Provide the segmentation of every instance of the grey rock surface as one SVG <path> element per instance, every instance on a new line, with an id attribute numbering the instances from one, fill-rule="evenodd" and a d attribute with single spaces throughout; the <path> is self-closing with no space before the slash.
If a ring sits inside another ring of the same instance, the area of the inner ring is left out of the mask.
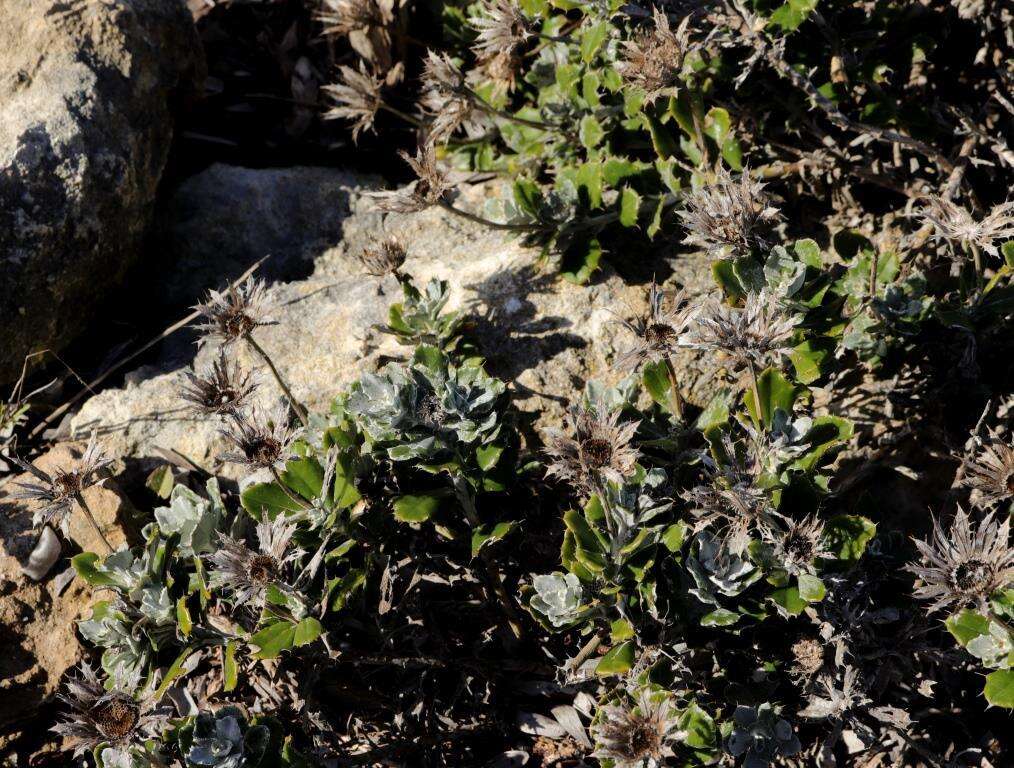
<path id="1" fill-rule="evenodd" d="M 184 0 L 119 0 L 115 2 L 83 0 L 0 0 L 0 384 L 15 378 L 28 351 L 62 347 L 82 331 L 89 316 L 112 293 L 141 253 L 142 239 L 150 223 L 157 187 L 168 156 L 173 126 L 171 107 L 203 65 L 200 45 Z"/>
<path id="2" fill-rule="evenodd" d="M 372 181 L 358 183 L 345 172 L 315 168 L 257 171 L 216 165 L 183 186 L 169 210 L 187 210 L 165 236 L 179 257 L 172 277 L 166 278 L 184 292 L 223 285 L 221 275 L 232 276 L 249 263 L 272 251 L 278 255 L 264 265 L 270 275 L 313 267 L 308 277 L 270 284 L 277 324 L 259 329 L 255 335 L 289 381 L 296 396 L 312 409 L 323 409 L 360 374 L 405 351 L 374 326 L 385 322 L 389 305 L 401 297 L 396 279 L 364 275 L 356 258 L 375 237 L 396 236 L 409 252 L 404 271 L 421 283 L 433 277 L 448 280 L 453 291 L 449 308 L 460 308 L 471 316 L 469 332 L 487 358 L 490 372 L 509 381 L 520 409 L 537 412 L 536 429 L 559 424 L 566 408 L 589 378 L 615 383 L 623 375 L 610 367 L 616 351 L 625 347 L 625 332 L 615 321 L 645 307 L 645 286 L 629 285 L 606 269 L 591 286 L 577 286 L 560 279 L 552 265 L 540 265 L 539 253 L 503 235 L 436 209 L 410 214 L 379 214 L 368 196 Z M 187 367 L 176 353 L 130 375 L 124 388 L 105 390 L 86 402 L 72 421 L 72 431 L 80 436 L 95 429 L 107 450 L 120 457 L 155 457 L 159 448 L 176 450 L 206 468 L 234 475 L 236 468 L 216 466 L 222 443 L 215 423 L 186 416 L 176 395 Z M 670 282 L 700 292 L 712 289 L 707 259 L 691 256 L 672 260 Z M 689 398 L 706 401 L 708 384 L 690 357 L 682 361 Z M 265 409 L 280 401 L 278 389 L 270 378 L 262 374 L 256 405 Z M 491 187 L 468 187 L 459 204 L 478 211 Z M 218 353 L 213 347 L 187 346 L 197 368 L 209 366 Z M 237 344 L 232 353 L 246 368 L 255 366 L 250 351 Z M 335 227 L 328 233 L 318 223 Z"/>

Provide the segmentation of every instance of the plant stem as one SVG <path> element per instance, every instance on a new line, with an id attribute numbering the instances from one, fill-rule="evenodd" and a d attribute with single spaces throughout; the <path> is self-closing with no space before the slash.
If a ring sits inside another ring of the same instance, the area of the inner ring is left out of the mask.
<path id="1" fill-rule="evenodd" d="M 684 421 L 684 401 L 679 391 L 676 372 L 672 360 L 671 355 L 666 355 L 664 359 L 671 389 L 671 399 L 674 412 L 678 419 L 682 422 Z"/>
<path id="2" fill-rule="evenodd" d="M 497 230 L 516 231 L 537 231 L 545 228 L 540 225 L 520 224 L 508 224 L 498 223 L 456 207 L 445 200 L 441 199 L 438 204 L 442 208 L 458 216 L 468 220 Z"/>
<path id="3" fill-rule="evenodd" d="M 251 334 L 247 333 L 244 337 L 253 350 L 258 354 L 268 367 L 288 400 L 291 406 L 296 413 L 304 427 L 309 427 L 308 416 L 306 408 L 298 401 L 297 401 L 275 365 L 261 346 L 256 342 Z"/>
<path id="4" fill-rule="evenodd" d="M 602 635 L 596 631 L 582 647 L 576 656 L 571 660 L 570 665 L 571 670 L 575 671 L 581 667 L 600 647 L 603 640 Z"/>
<path id="5" fill-rule="evenodd" d="M 495 565 L 484 550 L 480 550 L 478 556 L 483 563 L 490 587 L 498 599 L 503 609 L 505 622 L 514 640 L 520 640 L 522 636 L 522 628 L 518 617 L 517 604 L 504 587 L 502 577 Z M 467 482 L 461 474 L 453 476 L 452 481 L 456 495 L 469 523 L 473 530 L 480 528 L 481 524 L 475 505 L 467 486 Z"/>
<path id="6" fill-rule="evenodd" d="M 424 127 L 425 123 L 421 120 L 390 105 L 385 102 L 380 102 L 380 108 L 414 126 L 418 128 Z"/>
<path id="7" fill-rule="evenodd" d="M 756 372 L 754 363 L 752 359 L 748 359 L 748 369 L 750 377 L 751 388 L 753 396 L 756 414 L 755 423 L 759 430 L 763 422 L 763 411 L 760 398 Z"/>
<path id="8" fill-rule="evenodd" d="M 476 93 L 468 88 L 464 89 L 476 108 L 489 115 L 541 130 L 552 131 L 562 131 L 570 135 L 566 128 L 562 124 L 549 123 L 522 118 L 492 106 Z"/>
<path id="9" fill-rule="evenodd" d="M 983 293 L 984 287 L 984 279 L 982 257 L 981 252 L 978 246 L 974 244 L 970 244 L 973 256 L 973 263 L 976 279 L 977 293 L 980 297 Z"/>
<path id="10" fill-rule="evenodd" d="M 304 510 L 310 509 L 311 505 L 303 499 L 294 494 L 283 481 L 276 467 L 272 465 L 269 469 L 275 481 L 280 487 L 288 498 Z"/>
<path id="11" fill-rule="evenodd" d="M 611 502 L 607 495 L 605 486 L 600 477 L 596 477 L 593 483 L 593 489 L 598 497 L 602 506 L 610 541 L 610 551 L 611 559 L 615 562 L 618 546 L 618 536 Z"/>
<path id="12" fill-rule="evenodd" d="M 113 554 L 115 551 L 102 530 L 84 498 L 83 493 L 79 492 L 75 494 L 75 498 L 95 532 L 106 548 L 108 554 Z"/>

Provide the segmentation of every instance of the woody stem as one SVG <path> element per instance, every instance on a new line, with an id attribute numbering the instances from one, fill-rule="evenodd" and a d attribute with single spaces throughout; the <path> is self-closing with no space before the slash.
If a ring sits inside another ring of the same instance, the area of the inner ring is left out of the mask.
<path id="1" fill-rule="evenodd" d="M 667 373 L 669 379 L 671 392 L 670 397 L 673 409 L 675 414 L 680 421 L 684 421 L 684 402 L 679 390 L 675 368 L 670 355 L 666 355 L 664 359 Z"/>
<path id="2" fill-rule="evenodd" d="M 108 554 L 114 554 L 114 549 L 102 530 L 84 498 L 82 492 L 75 493 L 75 499 L 81 508 L 89 522 L 107 550 Z"/>
<path id="3" fill-rule="evenodd" d="M 279 385 L 291 406 L 298 416 L 304 427 L 309 427 L 308 416 L 306 408 L 296 399 L 278 369 L 262 347 L 256 342 L 251 334 L 247 333 L 244 337 L 247 342 L 250 346 L 261 358 L 268 367 L 276 381 Z"/>
<path id="4" fill-rule="evenodd" d="M 752 393 L 753 397 L 756 415 L 755 422 L 758 428 L 763 422 L 763 413 L 759 391 L 756 371 L 754 363 L 752 359 L 748 359 L 748 368 Z"/>

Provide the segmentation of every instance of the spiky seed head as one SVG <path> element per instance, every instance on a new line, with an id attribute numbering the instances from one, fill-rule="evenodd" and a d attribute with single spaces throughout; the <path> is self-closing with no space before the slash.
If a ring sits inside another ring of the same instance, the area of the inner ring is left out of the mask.
<path id="1" fill-rule="evenodd" d="M 374 122 L 383 102 L 382 93 L 383 79 L 367 71 L 364 64 L 360 62 L 358 70 L 344 65 L 339 67 L 339 80 L 334 84 L 324 86 L 324 91 L 335 104 L 324 115 L 324 119 L 342 119 L 352 121 L 352 139 L 356 143 L 363 130 L 373 130 Z"/>
<path id="2" fill-rule="evenodd" d="M 678 348 L 684 346 L 684 337 L 696 318 L 700 307 L 689 302 L 684 290 L 673 293 L 664 291 L 653 280 L 648 293 L 648 306 L 645 313 L 631 320 L 621 320 L 621 325 L 634 336 L 633 346 L 617 355 L 614 365 L 619 369 L 632 372 L 645 362 L 657 362 L 675 353 Z"/>
<path id="3" fill-rule="evenodd" d="M 633 472 L 639 453 L 631 444 L 637 426 L 636 422 L 621 422 L 619 411 L 607 412 L 603 405 L 590 409 L 573 407 L 568 414 L 572 434 L 554 430 L 547 432 L 546 451 L 552 460 L 547 469 L 547 475 L 556 476 L 584 491 L 593 492 L 600 488 L 604 479 L 620 483 Z"/>
<path id="4" fill-rule="evenodd" d="M 212 586 L 223 587 L 231 591 L 234 603 L 238 606 L 261 603 L 269 586 L 274 585 L 284 590 L 289 588 L 285 580 L 285 572 L 288 565 L 303 555 L 299 547 L 289 546 L 297 526 L 287 521 L 284 515 L 280 514 L 273 520 L 265 520 L 257 524 L 258 549 L 252 549 L 245 543 L 223 534 L 219 536 L 220 548 L 209 556 L 212 566 Z"/>
<path id="5" fill-rule="evenodd" d="M 149 696 L 143 696 L 139 700 L 122 690 L 115 689 L 108 691 L 101 684 L 92 668 L 86 664 L 80 668 L 80 677 L 68 680 L 65 692 L 58 697 L 69 707 L 64 720 L 53 727 L 53 731 L 68 738 L 73 747 L 75 757 L 102 744 L 121 747 L 141 742 L 162 718 L 152 711 L 152 702 Z"/>
<path id="6" fill-rule="evenodd" d="M 371 196 L 379 210 L 391 212 L 408 213 L 421 211 L 438 204 L 443 201 L 445 193 L 452 187 L 446 175 L 438 165 L 435 145 L 429 143 L 418 149 L 414 157 L 403 151 L 399 154 L 416 174 L 417 180 L 408 186 L 397 190 L 373 193 Z"/>
<path id="7" fill-rule="evenodd" d="M 428 143 L 433 144 L 443 143 L 462 127 L 470 134 L 481 132 L 479 126 L 481 121 L 475 110 L 472 96 L 467 88 L 465 75 L 447 54 L 438 54 L 429 50 L 424 66 L 419 106 L 430 121 L 428 128 Z"/>
<path id="8" fill-rule="evenodd" d="M 683 210 L 677 212 L 687 232 L 684 242 L 701 247 L 715 254 L 744 256 L 769 245 L 768 238 L 771 229 L 781 217 L 778 209 L 772 206 L 762 183 L 753 179 L 748 171 L 744 171 L 736 181 L 724 167 L 716 171 L 715 182 L 692 191 L 685 197 Z"/>
<path id="9" fill-rule="evenodd" d="M 363 249 L 359 257 L 359 261 L 366 273 L 376 277 L 383 277 L 389 274 L 397 276 L 407 257 L 406 249 L 396 238 L 390 237 L 383 240 L 375 240 Z"/>
<path id="10" fill-rule="evenodd" d="M 674 33 L 671 28 L 668 15 L 657 6 L 653 10 L 654 27 L 651 31 L 640 33 L 632 39 L 622 43 L 622 58 L 616 68 L 627 82 L 643 90 L 646 95 L 646 102 L 650 104 L 663 95 L 675 95 L 686 54 L 689 47 L 689 15 L 684 18 Z"/>
<path id="11" fill-rule="evenodd" d="M 824 643 L 813 637 L 804 637 L 792 645 L 791 650 L 793 657 L 793 674 L 800 680 L 810 680 L 820 671 L 824 663 Z"/>
<path id="12" fill-rule="evenodd" d="M 471 24 L 476 31 L 476 39 L 471 48 L 479 64 L 485 64 L 504 55 L 511 56 L 515 49 L 531 37 L 530 25 L 522 13 L 520 7 L 512 0 L 482 0 L 478 15 L 471 18 Z"/>
<path id="13" fill-rule="evenodd" d="M 1006 501 L 1014 497 L 1014 447 L 1001 439 L 996 433 L 991 433 L 989 442 L 969 461 L 963 483 L 978 493 L 980 505 L 989 506 Z"/>
<path id="14" fill-rule="evenodd" d="M 978 247 L 995 257 L 999 254 L 996 242 L 1014 238 L 1014 201 L 1008 201 L 994 206 L 989 213 L 978 220 L 966 209 L 942 197 L 928 197 L 926 206 L 918 212 L 924 222 L 933 226 L 935 238 L 958 244 L 966 244 Z M 961 256 L 963 251 L 954 251 L 955 255 Z"/>
<path id="15" fill-rule="evenodd" d="M 193 307 L 204 321 L 195 326 L 202 335 L 199 343 L 217 340 L 224 344 L 229 344 L 250 334 L 258 327 L 274 324 L 268 317 L 271 307 L 265 284 L 261 281 L 251 277 L 246 279 L 242 284 L 230 287 L 222 292 L 211 290 L 205 302 Z"/>
<path id="16" fill-rule="evenodd" d="M 780 528 L 773 534 L 774 542 L 774 556 L 780 566 L 790 574 L 797 575 L 814 572 L 814 562 L 819 558 L 832 556 L 824 544 L 824 524 L 813 515 L 801 520 L 790 520 L 784 528 Z"/>
<path id="17" fill-rule="evenodd" d="M 681 339 L 687 347 L 723 352 L 739 365 L 744 366 L 751 362 L 762 367 L 778 360 L 789 346 L 799 318 L 784 311 L 775 298 L 763 292 L 748 294 L 742 310 L 716 300 L 707 301 L 696 317 L 698 323 Z"/>
<path id="18" fill-rule="evenodd" d="M 673 746 L 677 741 L 686 737 L 686 733 L 679 729 L 678 713 L 671 699 L 664 695 L 654 695 L 643 689 L 638 695 L 635 703 L 626 703 L 602 707 L 597 724 L 593 725 L 592 732 L 598 748 L 593 755 L 598 758 L 611 760 L 616 768 L 656 768 L 674 754 Z"/>
<path id="19" fill-rule="evenodd" d="M 342 37 L 356 31 L 382 26 L 392 20 L 390 13 L 386 12 L 376 0 L 322 0 L 322 8 L 316 17 L 322 22 L 324 35 Z"/>
<path id="20" fill-rule="evenodd" d="M 931 612 L 946 608 L 958 609 L 966 607 L 985 608 L 991 595 L 1014 583 L 1014 549 L 1010 545 L 1010 520 L 1005 514 L 1001 523 L 992 512 L 983 517 L 979 525 L 974 525 L 965 511 L 959 507 L 949 530 L 945 533 L 938 519 L 934 518 L 932 536 L 927 540 L 913 540 L 923 559 L 923 563 L 912 563 L 905 568 L 924 582 L 913 591 L 918 598 L 932 601 L 928 609 Z"/>
<path id="21" fill-rule="evenodd" d="M 62 523 L 83 491 L 99 482 L 99 474 L 112 463 L 112 459 L 106 457 L 98 445 L 94 432 L 81 456 L 68 466 L 58 468 L 51 474 L 15 456 L 10 457 L 12 461 L 35 478 L 33 481 L 16 483 L 13 498 L 40 503 L 33 516 L 34 525 L 54 524 L 58 525 Z"/>
<path id="22" fill-rule="evenodd" d="M 200 374 L 195 371 L 185 371 L 186 383 L 181 386 L 180 396 L 189 406 L 191 411 L 198 415 L 211 415 L 224 416 L 234 414 L 243 408 L 258 385 L 250 381 L 250 375 L 242 373 L 238 365 L 230 362 L 223 352 L 213 363 L 211 367 Z"/>
<path id="23" fill-rule="evenodd" d="M 245 465 L 252 469 L 271 469 L 286 458 L 291 443 L 295 436 L 295 431 L 289 428 L 287 416 L 282 412 L 278 412 L 268 419 L 259 418 L 256 414 L 238 417 L 224 430 L 220 430 L 220 434 L 231 444 L 232 448 L 221 455 L 223 461 Z"/>

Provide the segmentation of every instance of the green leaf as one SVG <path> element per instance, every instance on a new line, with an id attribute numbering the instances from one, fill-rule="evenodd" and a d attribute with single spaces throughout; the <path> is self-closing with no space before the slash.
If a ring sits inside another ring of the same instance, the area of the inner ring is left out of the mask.
<path id="1" fill-rule="evenodd" d="M 302 458 L 288 461 L 281 473 L 281 477 L 288 488 L 308 500 L 318 497 L 321 493 L 324 474 L 324 470 L 316 459 L 310 458 Z"/>
<path id="2" fill-rule="evenodd" d="M 681 521 L 667 527 L 663 533 L 661 539 L 662 544 L 671 552 L 680 552 L 690 526 Z"/>
<path id="3" fill-rule="evenodd" d="M 176 613 L 178 626 L 184 637 L 189 637 L 192 631 L 193 625 L 191 616 L 186 604 L 186 597 L 180 597 L 176 603 Z"/>
<path id="4" fill-rule="evenodd" d="M 610 25 L 608 21 L 603 21 L 596 24 L 583 26 L 580 47 L 582 60 L 586 63 L 590 63 L 607 38 L 610 30 Z"/>
<path id="5" fill-rule="evenodd" d="M 668 411 L 671 405 L 670 391 L 671 387 L 666 364 L 662 361 L 646 363 L 643 367 L 643 380 L 645 388 L 654 401 Z"/>
<path id="6" fill-rule="evenodd" d="M 1002 244 L 1001 251 L 1006 265 L 1014 270 L 1014 240 L 1010 240 Z"/>
<path id="7" fill-rule="evenodd" d="M 794 243 L 793 250 L 802 262 L 808 266 L 818 269 L 822 267 L 821 253 L 819 245 L 812 239 L 807 238 L 798 240 Z"/>
<path id="8" fill-rule="evenodd" d="M 236 651 L 238 644 L 234 639 L 225 645 L 223 660 L 223 669 L 224 691 L 228 692 L 232 691 L 236 688 L 238 681 L 238 666 L 236 660 Z"/>
<path id="9" fill-rule="evenodd" d="M 606 567 L 605 548 L 602 543 L 601 539 L 591 527 L 583 515 L 579 511 L 571 509 L 564 514 L 564 522 L 568 530 L 572 532 L 574 539 L 574 556 L 584 567 L 596 573 L 601 573 Z"/>
<path id="10" fill-rule="evenodd" d="M 826 545 L 830 551 L 834 553 L 837 559 L 849 563 L 857 562 L 862 556 L 868 543 L 876 534 L 877 526 L 867 518 L 859 515 L 838 515 L 828 521 L 825 526 Z"/>
<path id="11" fill-rule="evenodd" d="M 258 648 L 255 656 L 261 659 L 278 657 L 282 651 L 290 649 L 293 645 L 295 637 L 295 625 L 287 621 L 282 620 L 273 622 L 249 637 L 250 643 Z"/>
<path id="12" fill-rule="evenodd" d="M 647 121 L 653 145 L 657 154 L 660 158 L 665 159 L 675 156 L 679 150 L 679 145 L 674 139 L 666 127 L 656 118 L 649 114 L 645 114 L 645 120 Z"/>
<path id="13" fill-rule="evenodd" d="M 118 583 L 113 577 L 108 574 L 102 572 L 95 568 L 95 563 L 101 559 L 98 554 L 90 552 L 84 552 L 75 556 L 71 559 L 71 563 L 76 573 L 91 586 L 114 586 Z"/>
<path id="14" fill-rule="evenodd" d="M 705 116 L 704 125 L 704 133 L 715 141 L 720 148 L 731 133 L 731 123 L 728 111 L 720 107 L 712 107 Z"/>
<path id="15" fill-rule="evenodd" d="M 442 497 L 434 494 L 422 494 L 420 495 L 404 495 L 394 500 L 393 507 L 395 518 L 401 522 L 414 523 L 420 523 L 430 519 L 439 509 Z"/>
<path id="16" fill-rule="evenodd" d="M 986 676 L 986 683 L 983 692 L 987 702 L 991 705 L 1010 709 L 1014 708 L 1014 670 L 996 670 Z"/>
<path id="17" fill-rule="evenodd" d="M 635 660 L 635 641 L 626 641 L 613 648 L 601 658 L 595 669 L 595 674 L 600 676 L 617 675 L 624 674 L 632 668 Z"/>
<path id="18" fill-rule="evenodd" d="M 789 0 L 773 11 L 769 19 L 769 25 L 778 27 L 785 32 L 791 32 L 797 29 L 809 16 L 815 9 L 817 5 L 817 0 Z"/>
<path id="19" fill-rule="evenodd" d="M 620 643 L 632 639 L 635 635 L 634 627 L 625 618 L 619 618 L 610 623 L 611 639 L 612 643 Z"/>
<path id="20" fill-rule="evenodd" d="M 792 408 L 798 394 L 797 388 L 790 382 L 776 369 L 772 367 L 764 370 L 757 378 L 757 391 L 760 398 L 760 413 L 754 401 L 753 389 L 747 391 L 745 398 L 746 404 L 751 416 L 769 428 L 772 424 L 775 411 L 780 409 L 786 413 L 792 413 Z"/>
<path id="21" fill-rule="evenodd" d="M 810 341 L 804 341 L 792 349 L 788 356 L 793 366 L 796 378 L 800 383 L 808 385 L 820 378 L 822 371 L 821 366 L 823 362 L 829 355 L 829 351 L 821 348 Z"/>
<path id="22" fill-rule="evenodd" d="M 605 136 L 605 132 L 598 120 L 592 114 L 586 114 L 581 120 L 579 124 L 579 139 L 584 147 L 590 150 L 596 148 Z"/>
<path id="23" fill-rule="evenodd" d="M 798 580 L 798 589 L 799 597 L 807 602 L 819 602 L 823 600 L 826 594 L 826 588 L 823 582 L 819 577 L 809 574 L 804 573 L 799 575 Z"/>
<path id="24" fill-rule="evenodd" d="M 708 750 L 713 749 L 717 746 L 717 731 L 714 719 L 693 700 L 689 705 L 680 715 L 678 723 L 679 729 L 687 733 L 684 743 L 691 748 Z"/>
<path id="25" fill-rule="evenodd" d="M 491 525 L 483 526 L 473 532 L 471 540 L 471 557 L 476 557 L 484 546 L 502 539 L 506 536 L 516 527 L 516 521 L 506 521 Z"/>
<path id="26" fill-rule="evenodd" d="M 708 613 L 701 617 L 700 622 L 701 626 L 709 627 L 712 626 L 728 626 L 736 623 L 742 617 L 739 613 L 722 608 L 718 608 Z"/>
<path id="27" fill-rule="evenodd" d="M 153 701 L 158 702 L 175 680 L 185 673 L 184 664 L 194 650 L 192 647 L 188 646 L 180 653 L 166 672 L 159 686 L 153 696 Z"/>
<path id="28" fill-rule="evenodd" d="M 973 611 L 965 609 L 951 616 L 945 620 L 945 625 L 948 630 L 961 646 L 966 646 L 970 641 L 979 636 L 989 634 L 989 619 Z"/>
<path id="29" fill-rule="evenodd" d="M 503 446 L 492 444 L 487 446 L 481 447 L 476 450 L 476 459 L 479 466 L 485 473 L 494 468 L 499 461 L 504 450 Z"/>
<path id="30" fill-rule="evenodd" d="M 145 482 L 146 487 L 147 487 L 162 499 L 168 499 L 172 491 L 175 481 L 172 466 L 165 464 L 158 467 L 149 474 Z"/>
<path id="31" fill-rule="evenodd" d="M 270 483 L 256 483 L 247 487 L 241 494 L 241 505 L 255 520 L 262 521 L 262 515 L 266 513 L 267 519 L 273 519 L 279 514 L 298 511 L 302 508 L 281 489 L 275 482 Z"/>
<path id="32" fill-rule="evenodd" d="M 303 619 L 295 626 L 293 636 L 293 644 L 296 646 L 302 646 L 314 642 L 323 632 L 323 628 L 319 621 L 313 617 L 308 617 Z"/>
<path id="33" fill-rule="evenodd" d="M 797 587 L 792 586 L 777 590 L 771 593 L 770 598 L 778 608 L 780 613 L 790 616 L 795 616 L 800 614 L 808 604 L 800 597 L 799 591 Z"/>
<path id="34" fill-rule="evenodd" d="M 598 269 L 602 254 L 601 246 L 597 238 L 578 238 L 567 248 L 563 254 L 561 265 L 561 274 L 565 279 L 578 284 L 585 284 Z"/>
<path id="35" fill-rule="evenodd" d="M 637 225 L 638 216 L 641 200 L 641 196 L 634 190 L 629 187 L 624 187 L 621 192 L 620 197 L 620 215 L 619 220 L 621 225 L 625 227 L 632 227 Z"/>

